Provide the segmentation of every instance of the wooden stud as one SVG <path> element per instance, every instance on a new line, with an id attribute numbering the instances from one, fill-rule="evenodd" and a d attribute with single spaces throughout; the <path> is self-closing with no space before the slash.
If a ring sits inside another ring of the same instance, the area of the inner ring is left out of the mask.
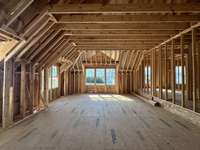
<path id="1" fill-rule="evenodd" d="M 30 89 L 29 87 L 30 92 L 29 90 L 29 97 L 30 95 L 29 100 L 29 107 L 28 105 L 29 109 L 29 112 L 32 113 L 33 113 L 33 108 L 34 94 L 34 77 L 35 69 L 33 65 L 31 64 L 30 63 L 30 68 L 29 77 L 30 81 L 29 85 Z"/>
<path id="2" fill-rule="evenodd" d="M 49 102 L 49 71 L 48 70 L 50 69 L 46 68 L 44 70 L 44 97 L 47 104 L 48 106 Z"/>
<path id="3" fill-rule="evenodd" d="M 152 72 L 151 70 L 152 74 L 152 96 L 155 96 L 156 92 L 156 49 L 153 49 L 152 52 Z"/>
<path id="4" fill-rule="evenodd" d="M 68 79 L 68 71 L 64 71 L 64 96 L 67 96 L 68 94 L 68 88 L 69 84 Z"/>
<path id="5" fill-rule="evenodd" d="M 22 118 L 24 118 L 26 114 L 26 66 L 25 62 L 21 62 L 21 74 L 20 89 L 20 114 Z"/>
<path id="6" fill-rule="evenodd" d="M 193 76 L 193 84 L 192 82 L 193 86 L 193 111 L 196 111 L 197 109 L 197 80 L 196 71 L 197 67 L 196 54 L 196 29 L 193 29 L 192 32 L 192 60 Z"/>
<path id="7" fill-rule="evenodd" d="M 14 105 L 13 88 L 13 60 L 11 59 L 9 60 L 4 62 L 4 70 L 3 87 L 3 93 L 2 114 L 2 127 L 4 128 L 8 127 L 13 124 L 13 109 Z"/>
<path id="8" fill-rule="evenodd" d="M 167 59 L 168 55 L 167 50 L 167 44 L 165 44 L 165 99 L 168 100 L 168 67 L 167 63 L 168 63 Z"/>
<path id="9" fill-rule="evenodd" d="M 162 85 L 162 74 L 163 76 L 162 69 L 162 45 L 159 50 L 159 98 L 162 99 L 163 97 L 162 93 L 163 95 L 163 91 L 161 90 L 163 90 Z"/>
<path id="10" fill-rule="evenodd" d="M 185 60 L 184 55 L 183 41 L 184 43 L 183 38 L 183 34 L 180 39 L 181 53 L 181 70 L 182 82 L 181 89 L 182 93 L 181 98 L 181 106 L 184 107 L 185 107 L 185 65 L 184 58 Z"/>
<path id="11" fill-rule="evenodd" d="M 172 98 L 172 103 L 174 103 L 175 105 L 176 99 L 176 86 L 175 71 L 175 63 L 174 48 L 174 40 L 172 40 L 171 47 L 171 88 L 172 86 L 171 90 Z"/>

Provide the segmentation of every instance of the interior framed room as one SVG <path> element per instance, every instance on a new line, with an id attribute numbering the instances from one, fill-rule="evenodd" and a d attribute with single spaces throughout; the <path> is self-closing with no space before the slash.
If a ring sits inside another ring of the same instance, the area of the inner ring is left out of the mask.
<path id="1" fill-rule="evenodd" d="M 200 149 L 200 22 L 200 0 L 194 0 L 60 0 L 0 0 L 0 149 L 13 150 L 62 150 L 66 149 L 71 150 L 111 150 L 147 150 L 151 149 L 156 150 L 172 149 L 177 150 Z"/>

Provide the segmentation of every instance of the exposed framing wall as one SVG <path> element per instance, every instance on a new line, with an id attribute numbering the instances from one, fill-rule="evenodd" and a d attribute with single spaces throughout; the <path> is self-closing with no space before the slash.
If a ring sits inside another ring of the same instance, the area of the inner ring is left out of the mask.
<path id="1" fill-rule="evenodd" d="M 194 26 L 173 37 L 169 40 L 165 42 L 145 53 L 140 63 L 134 71 L 134 78 L 137 82 L 134 83 L 134 92 L 144 96 L 148 98 L 157 98 L 168 101 L 175 104 L 188 109 L 198 112 L 200 112 L 200 74 L 199 70 L 200 66 L 200 43 L 198 35 L 199 31 L 199 26 Z M 150 81 L 149 80 L 150 84 L 144 82 L 145 75 L 144 74 L 144 69 L 147 65 L 151 67 Z M 181 74 L 177 77 L 177 67 L 179 67 L 179 71 Z M 180 79 L 179 83 L 176 81 L 179 77 Z"/>

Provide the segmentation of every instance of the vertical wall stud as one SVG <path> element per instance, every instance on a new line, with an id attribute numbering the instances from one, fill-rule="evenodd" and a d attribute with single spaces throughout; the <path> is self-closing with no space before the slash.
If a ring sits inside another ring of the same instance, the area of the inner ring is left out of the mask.
<path id="1" fill-rule="evenodd" d="M 175 92 L 176 88 L 175 90 L 176 85 L 175 80 L 175 63 L 174 48 L 174 40 L 172 40 L 171 47 L 171 86 L 172 94 L 171 92 L 172 96 L 172 103 L 175 103 L 176 99 L 176 94 L 175 96 L 176 93 Z"/>
<path id="2" fill-rule="evenodd" d="M 26 117 L 25 116 L 26 110 L 26 66 L 25 62 L 22 62 L 21 65 L 21 76 L 20 91 L 20 113 L 22 118 Z"/>
<path id="3" fill-rule="evenodd" d="M 168 100 L 168 71 L 167 58 L 167 44 L 165 44 L 165 99 Z"/>
<path id="4" fill-rule="evenodd" d="M 13 124 L 13 107 L 14 103 L 13 90 L 13 76 L 14 72 L 13 65 L 13 60 L 11 59 L 4 62 L 4 70 L 3 87 L 3 94 L 2 115 L 2 127 L 4 128 L 8 127 Z"/>
<path id="5" fill-rule="evenodd" d="M 196 71 L 197 67 L 196 64 L 197 66 L 196 62 L 197 64 L 196 57 L 196 31 L 194 28 L 192 31 L 192 60 L 193 76 L 193 84 L 192 82 L 193 86 L 193 110 L 196 111 L 197 109 L 197 90 L 196 92 L 197 86 L 197 80 Z"/>
<path id="6" fill-rule="evenodd" d="M 162 92 L 163 94 L 162 87 L 162 45 L 159 50 L 159 98 L 162 99 Z"/>
<path id="7" fill-rule="evenodd" d="M 183 43 L 184 45 L 183 41 L 184 43 L 183 38 L 183 34 L 180 39 L 180 43 L 181 53 L 181 70 L 182 82 L 181 89 L 182 93 L 181 100 L 181 106 L 185 107 L 185 70 L 184 67 L 185 69 L 184 60 L 184 50 Z"/>

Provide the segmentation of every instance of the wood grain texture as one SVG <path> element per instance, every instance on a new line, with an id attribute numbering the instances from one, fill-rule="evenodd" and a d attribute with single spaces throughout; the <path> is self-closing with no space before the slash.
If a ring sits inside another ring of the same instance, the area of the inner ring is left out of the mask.
<path id="1" fill-rule="evenodd" d="M 0 149 L 5 150 L 73 150 L 130 150 L 187 150 L 192 148 L 192 150 L 200 150 L 200 145 L 199 141 L 200 135 L 200 128 L 160 108 L 156 108 L 147 104 L 135 97 L 127 95 L 103 94 L 85 94 L 83 95 L 74 95 L 62 98 L 50 104 L 49 109 L 22 123 L 0 134 Z"/>

